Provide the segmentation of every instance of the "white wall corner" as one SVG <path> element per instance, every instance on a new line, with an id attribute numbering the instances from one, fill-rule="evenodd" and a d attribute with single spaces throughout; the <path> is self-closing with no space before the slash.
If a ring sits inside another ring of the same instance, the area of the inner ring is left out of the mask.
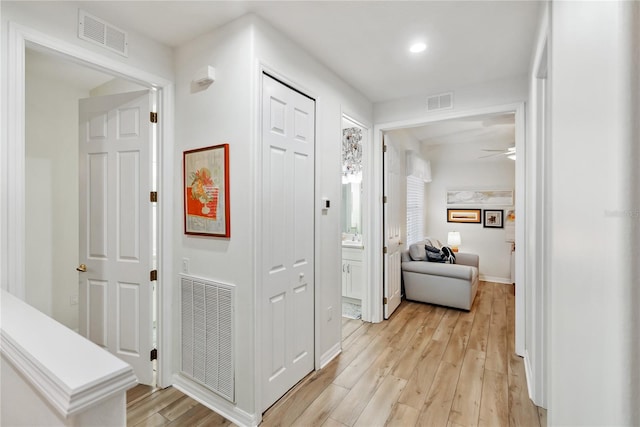
<path id="1" fill-rule="evenodd" d="M 165 190 L 164 196 L 160 198 L 160 236 L 166 249 L 160 253 L 162 261 L 160 265 L 160 283 L 169 283 L 168 278 L 172 276 L 171 253 L 171 245 L 166 244 L 173 234 L 172 211 L 173 207 L 171 183 L 174 178 L 172 173 L 174 140 L 173 115 L 173 83 L 169 80 L 126 62 L 113 59 L 75 44 L 75 36 L 72 40 L 55 38 L 46 33 L 10 21 L 6 52 L 1 57 L 10 59 L 5 62 L 6 77 L 3 81 L 3 90 L 9 88 L 3 117 L 5 129 L 2 142 L 6 155 L 1 164 L 10 166 L 2 177 L 5 181 L 1 198 L 3 206 L 10 206 L 2 215 L 2 232 L 8 235 L 3 240 L 2 263 L 2 275 L 3 285 L 11 293 L 23 299 L 25 295 L 24 270 L 25 266 L 24 249 L 24 190 L 25 159 L 24 106 L 25 69 L 24 65 L 25 47 L 27 43 L 55 54 L 119 76 L 126 76 L 139 83 L 160 89 L 161 122 L 160 157 L 164 178 L 160 178 L 160 191 Z M 160 286 L 161 294 L 159 321 L 161 326 L 160 353 L 164 355 L 159 361 L 159 385 L 168 386 L 169 370 L 171 363 L 171 331 L 168 325 L 172 303 L 172 290 L 170 286 Z M 10 247 L 13 251 L 7 251 L 4 247 Z"/>
<path id="2" fill-rule="evenodd" d="M 510 277 L 504 277 L 494 276 L 482 275 L 483 274 L 479 275 L 479 280 L 481 281 L 498 283 L 503 284 L 507 284 L 512 285 L 512 282 Z"/>
<path id="3" fill-rule="evenodd" d="M 257 426 L 261 422 L 261 418 L 260 414 L 252 414 L 245 411 L 240 408 L 235 404 L 227 400 L 201 385 L 187 378 L 180 374 L 175 374 L 173 378 L 173 386 L 198 402 L 239 426 Z"/>
<path id="4" fill-rule="evenodd" d="M 342 350 L 341 347 L 341 342 L 338 342 L 321 356 L 320 363 L 320 369 L 322 369 L 326 366 L 335 358 L 340 354 Z"/>
<path id="5" fill-rule="evenodd" d="M 529 397 L 536 405 L 541 406 L 536 402 L 535 395 L 535 385 L 533 379 L 534 378 L 532 368 L 532 363 L 529 355 L 528 350 L 525 349 L 524 353 L 524 360 L 523 358 L 524 364 L 525 372 L 527 387 Z"/>

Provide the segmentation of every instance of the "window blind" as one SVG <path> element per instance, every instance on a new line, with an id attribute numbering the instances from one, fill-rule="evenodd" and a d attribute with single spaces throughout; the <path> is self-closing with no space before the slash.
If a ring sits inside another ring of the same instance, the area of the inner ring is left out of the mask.
<path id="1" fill-rule="evenodd" d="M 407 176 L 407 198 L 406 196 L 407 204 L 406 208 L 407 216 L 407 248 L 410 245 L 423 239 L 424 235 L 424 182 L 422 178 L 411 176 Z"/>

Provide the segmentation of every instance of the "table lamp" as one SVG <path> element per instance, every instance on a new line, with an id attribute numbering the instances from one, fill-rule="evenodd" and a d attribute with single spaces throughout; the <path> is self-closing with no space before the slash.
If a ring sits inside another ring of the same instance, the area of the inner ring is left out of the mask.
<path id="1" fill-rule="evenodd" d="M 454 231 L 452 232 L 448 232 L 448 246 L 450 246 L 453 252 L 458 252 L 458 248 L 461 243 L 461 237 L 459 232 Z"/>

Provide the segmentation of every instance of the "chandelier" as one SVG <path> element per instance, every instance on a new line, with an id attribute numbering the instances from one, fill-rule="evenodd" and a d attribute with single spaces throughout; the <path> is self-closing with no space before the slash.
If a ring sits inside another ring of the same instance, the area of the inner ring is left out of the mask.
<path id="1" fill-rule="evenodd" d="M 362 129 L 357 127 L 343 128 L 342 149 L 342 178 L 343 182 L 361 182 L 363 165 L 362 164 Z"/>

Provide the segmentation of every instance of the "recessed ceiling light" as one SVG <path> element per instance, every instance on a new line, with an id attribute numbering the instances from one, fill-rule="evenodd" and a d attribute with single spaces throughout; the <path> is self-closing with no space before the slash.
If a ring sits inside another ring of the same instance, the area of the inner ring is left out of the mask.
<path id="1" fill-rule="evenodd" d="M 427 47 L 428 46 L 424 43 L 420 42 L 419 43 L 415 43 L 412 45 L 411 46 L 409 50 L 413 53 L 418 53 L 424 51 Z"/>

